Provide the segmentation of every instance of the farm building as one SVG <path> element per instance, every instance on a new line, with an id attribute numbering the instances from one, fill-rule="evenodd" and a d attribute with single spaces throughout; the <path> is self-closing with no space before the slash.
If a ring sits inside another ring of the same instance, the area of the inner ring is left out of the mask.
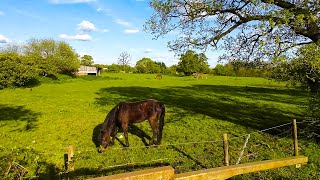
<path id="1" fill-rule="evenodd" d="M 99 76 L 100 74 L 100 69 L 98 67 L 88 66 L 81 65 L 79 69 L 78 70 L 77 76 L 78 75 L 94 75 Z"/>

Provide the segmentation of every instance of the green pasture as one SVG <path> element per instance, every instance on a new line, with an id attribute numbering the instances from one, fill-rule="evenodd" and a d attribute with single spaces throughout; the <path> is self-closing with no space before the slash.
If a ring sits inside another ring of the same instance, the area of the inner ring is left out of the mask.
<path id="1" fill-rule="evenodd" d="M 1 175 L 5 178 L 11 178 L 18 175 L 20 171 L 29 172 L 24 177 L 46 179 L 63 177 L 63 157 L 69 144 L 73 145 L 75 150 L 74 163 L 75 170 L 70 175 L 78 179 L 107 175 L 166 165 L 171 165 L 176 169 L 177 173 L 221 166 L 223 165 L 222 135 L 227 132 L 230 140 L 231 165 L 236 162 L 248 133 L 252 134 L 240 163 L 291 156 L 293 151 L 292 147 L 290 125 L 280 127 L 263 132 L 258 131 L 290 122 L 295 118 L 299 121 L 304 119 L 304 112 L 308 102 L 308 93 L 288 87 L 284 84 L 260 78 L 210 76 L 206 79 L 195 79 L 191 77 L 185 77 L 163 76 L 161 80 L 155 79 L 155 74 L 104 74 L 100 77 L 86 77 L 74 78 L 60 77 L 60 80 L 51 81 L 44 79 L 41 85 L 30 88 L 4 89 L 0 91 L 0 145 Z M 118 103 L 124 101 L 136 101 L 150 98 L 157 99 L 165 104 L 166 108 L 165 124 L 163 134 L 162 146 L 145 148 L 152 133 L 147 122 L 131 125 L 129 138 L 130 148 L 126 149 L 122 146 L 123 141 L 122 132 L 118 133 L 118 141 L 104 153 L 98 154 L 95 141 L 100 125 L 109 111 Z M 318 150 L 320 146 L 299 133 L 301 153 L 311 158 L 309 164 L 299 169 L 291 167 L 236 177 L 235 179 L 258 179 L 262 177 L 266 179 L 320 179 L 319 171 L 320 165 Z M 19 163 L 22 167 L 12 166 Z"/>

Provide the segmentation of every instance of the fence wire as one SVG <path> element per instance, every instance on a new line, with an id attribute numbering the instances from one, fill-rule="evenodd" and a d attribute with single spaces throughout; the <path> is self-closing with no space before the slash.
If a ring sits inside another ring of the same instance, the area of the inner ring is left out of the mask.
<path id="1" fill-rule="evenodd" d="M 100 175 L 110 175 L 116 173 L 121 173 L 133 170 L 143 169 L 149 167 L 157 167 L 167 165 L 173 166 L 176 172 L 180 173 L 192 170 L 197 170 L 223 166 L 223 161 L 224 157 L 223 150 L 223 141 L 221 136 L 221 140 L 195 141 L 190 142 L 170 143 L 164 144 L 157 146 L 141 146 L 123 147 L 119 144 L 115 147 L 110 147 L 106 152 L 99 154 L 96 148 L 87 149 L 75 146 L 75 153 L 73 161 L 75 169 L 90 170 L 87 176 L 80 173 L 80 177 L 88 178 L 94 176 L 91 174 Z M 237 162 L 241 164 L 249 162 L 287 157 L 293 155 L 292 132 L 291 122 L 265 129 L 235 136 L 231 136 L 228 140 L 229 144 L 230 166 L 236 164 Z M 284 177 L 290 172 L 287 168 L 280 168 L 273 171 L 268 171 L 265 173 L 277 173 Z M 240 179 L 255 179 L 262 173 L 259 172 L 251 174 L 239 176 Z M 46 155 L 63 155 L 59 153 L 49 153 Z M 298 124 L 311 123 L 307 121 L 297 122 Z M 299 138 L 306 137 L 301 133 L 299 133 Z M 298 126 L 299 130 L 304 130 L 302 129 Z M 320 136 L 318 133 L 314 136 Z M 250 133 L 250 138 L 247 137 Z"/>

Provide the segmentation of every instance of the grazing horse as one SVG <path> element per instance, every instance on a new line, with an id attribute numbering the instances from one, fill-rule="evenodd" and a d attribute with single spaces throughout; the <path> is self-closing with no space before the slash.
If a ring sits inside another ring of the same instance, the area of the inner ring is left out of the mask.
<path id="1" fill-rule="evenodd" d="M 120 103 L 113 108 L 108 114 L 100 130 L 100 133 L 98 137 L 99 142 L 101 147 L 105 149 L 109 146 L 114 144 L 114 139 L 117 133 L 120 128 L 123 130 L 125 138 L 125 144 L 128 148 L 129 145 L 128 138 L 128 125 L 131 123 L 139 123 L 143 121 L 148 120 L 152 129 L 153 135 L 151 139 L 149 144 L 151 145 L 155 144 L 159 145 L 161 143 L 163 126 L 164 126 L 165 106 L 160 102 L 156 100 L 152 99 L 148 99 L 148 100 L 136 102 L 124 102 Z M 157 138 L 157 141 L 154 139 Z"/>

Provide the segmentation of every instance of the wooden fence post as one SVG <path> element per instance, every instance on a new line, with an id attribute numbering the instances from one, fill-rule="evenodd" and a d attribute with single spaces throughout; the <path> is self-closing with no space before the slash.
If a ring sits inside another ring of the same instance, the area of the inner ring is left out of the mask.
<path id="1" fill-rule="evenodd" d="M 227 136 L 227 134 L 223 134 L 223 141 L 224 155 L 224 164 L 225 166 L 229 166 L 229 156 L 228 147 L 229 149 L 228 145 L 229 147 Z"/>
<path id="2" fill-rule="evenodd" d="M 66 175 L 66 179 L 69 179 L 69 172 L 74 170 L 73 159 L 74 154 L 74 150 L 72 145 L 68 145 L 67 149 L 67 153 L 65 154 L 64 155 L 64 163 Z"/>
<path id="3" fill-rule="evenodd" d="M 299 156 L 298 143 L 297 128 L 296 119 L 293 119 L 293 134 L 294 148 L 294 156 Z"/>

